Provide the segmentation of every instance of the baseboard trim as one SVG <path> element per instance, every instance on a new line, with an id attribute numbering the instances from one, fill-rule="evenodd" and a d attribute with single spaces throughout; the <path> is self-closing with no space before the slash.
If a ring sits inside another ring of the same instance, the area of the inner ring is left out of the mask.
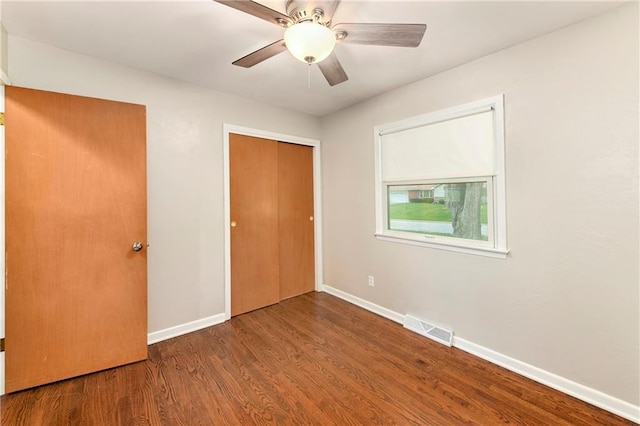
<path id="1" fill-rule="evenodd" d="M 640 424 L 640 407 L 601 392 L 513 358 L 454 335 L 453 346 L 480 358 L 535 381 L 610 412 L 626 419 Z M 376 314 L 402 324 L 406 316 L 332 287 L 327 285 L 323 285 L 323 291 Z"/>
<path id="2" fill-rule="evenodd" d="M 376 314 L 401 324 L 404 322 L 404 315 L 398 313 L 373 303 L 360 298 L 327 285 L 323 285 L 321 290 L 337 297 Z"/>
<path id="3" fill-rule="evenodd" d="M 454 336 L 453 346 L 478 357 L 547 386 L 615 414 L 629 420 L 640 423 L 640 407 L 614 397 L 597 390 L 575 382 L 542 369 L 502 354 L 464 339 Z"/>
<path id="4" fill-rule="evenodd" d="M 199 330 L 204 328 L 222 323 L 225 321 L 225 314 L 223 313 L 175 326 L 162 330 L 154 332 L 148 334 L 148 345 L 152 344 L 185 334 Z"/>

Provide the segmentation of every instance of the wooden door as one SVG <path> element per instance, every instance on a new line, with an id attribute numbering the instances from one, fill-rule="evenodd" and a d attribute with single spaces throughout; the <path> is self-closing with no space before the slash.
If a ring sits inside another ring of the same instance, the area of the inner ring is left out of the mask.
<path id="1" fill-rule="evenodd" d="M 277 162 L 278 158 L 278 146 L 276 141 L 235 134 L 230 134 L 229 146 L 231 242 L 231 315 L 233 316 L 279 302 L 279 268 L 277 184 L 278 180 Z"/>
<path id="2" fill-rule="evenodd" d="M 147 355 L 146 257 L 146 114 L 144 106 L 13 87 L 6 87 L 6 337 L 6 391 L 11 392 L 144 359 Z M 143 243 L 143 250 L 134 251 L 131 246 L 135 241 Z"/>
<path id="3" fill-rule="evenodd" d="M 314 224 L 313 169 L 313 147 L 279 142 L 278 147 L 278 176 L 279 232 L 280 296 L 281 300 L 312 291 L 315 287 Z"/>
<path id="4" fill-rule="evenodd" d="M 273 304 L 281 300 L 314 290 L 315 282 L 313 174 L 313 148 L 254 137 L 230 134 L 229 147 L 231 239 L 231 315 L 233 316 Z"/>

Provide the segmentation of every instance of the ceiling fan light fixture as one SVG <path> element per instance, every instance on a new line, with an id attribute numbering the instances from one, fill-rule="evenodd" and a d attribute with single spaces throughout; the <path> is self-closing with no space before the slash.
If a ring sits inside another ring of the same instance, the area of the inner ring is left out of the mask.
<path id="1" fill-rule="evenodd" d="M 286 29 L 284 35 L 285 44 L 290 53 L 297 59 L 308 64 L 320 62 L 328 57 L 334 49 L 336 42 L 336 38 L 332 31 L 327 27 L 314 21 L 305 21 L 294 24 Z"/>

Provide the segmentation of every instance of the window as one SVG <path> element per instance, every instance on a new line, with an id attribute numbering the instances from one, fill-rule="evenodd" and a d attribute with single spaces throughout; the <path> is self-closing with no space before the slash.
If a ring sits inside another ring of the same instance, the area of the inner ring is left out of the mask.
<path id="1" fill-rule="evenodd" d="M 376 127 L 376 235 L 378 239 L 496 257 L 506 257 L 505 178 L 503 107 L 502 95 L 468 104 Z"/>

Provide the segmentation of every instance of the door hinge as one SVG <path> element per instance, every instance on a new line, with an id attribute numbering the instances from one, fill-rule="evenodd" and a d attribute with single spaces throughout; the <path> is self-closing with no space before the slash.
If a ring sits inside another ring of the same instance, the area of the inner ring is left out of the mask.
<path id="1" fill-rule="evenodd" d="M 5 339 L 3 338 L 1 339 L 0 340 L 0 352 L 4 352 L 5 350 Z"/>
<path id="2" fill-rule="evenodd" d="M 6 113 L 2 112 L 0 114 L 0 126 L 4 126 L 5 124 L 5 114 Z"/>

